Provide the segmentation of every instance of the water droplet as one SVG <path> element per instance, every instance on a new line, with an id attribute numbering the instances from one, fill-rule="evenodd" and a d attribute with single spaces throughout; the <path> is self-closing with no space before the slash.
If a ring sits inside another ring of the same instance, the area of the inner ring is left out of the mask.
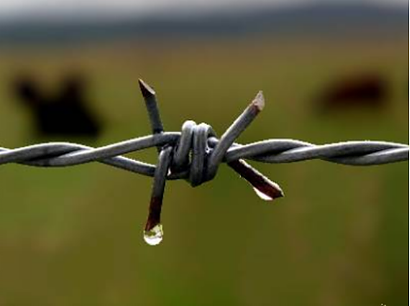
<path id="1" fill-rule="evenodd" d="M 152 245 L 152 246 L 157 245 L 162 241 L 163 237 L 163 228 L 161 224 L 157 224 L 151 229 L 147 231 L 144 231 L 144 239 L 147 244 Z"/>
<path id="2" fill-rule="evenodd" d="M 263 200 L 268 201 L 272 201 L 273 199 L 273 198 L 264 193 L 257 189 L 258 188 L 253 187 L 253 189 L 258 196 Z"/>

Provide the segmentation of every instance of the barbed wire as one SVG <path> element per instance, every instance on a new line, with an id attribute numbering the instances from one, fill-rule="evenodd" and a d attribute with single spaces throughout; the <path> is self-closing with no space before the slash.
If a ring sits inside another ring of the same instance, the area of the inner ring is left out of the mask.
<path id="1" fill-rule="evenodd" d="M 316 145 L 306 142 L 289 139 L 270 139 L 243 145 L 235 143 L 226 151 L 222 161 L 227 163 L 240 159 L 246 159 L 268 163 L 289 163 L 314 159 L 318 159 L 346 165 L 378 165 L 408 160 L 409 154 L 409 147 L 403 144 L 378 141 L 351 141 L 320 145 Z M 181 132 L 165 132 L 160 134 L 141 137 L 112 144 L 104 147 L 94 148 L 74 143 L 64 142 L 54 142 L 32 145 L 14 149 L 0 147 L 0 164 L 15 163 L 40 167 L 61 167 L 72 166 L 92 162 L 99 162 L 136 173 L 153 177 L 157 166 L 151 164 L 128 158 L 119 155 L 164 145 L 176 146 L 181 138 Z M 189 170 L 168 174 L 166 179 L 174 179 L 187 178 Z M 207 148 L 213 148 L 220 142 L 218 138 L 212 137 L 207 139 Z M 174 153 L 174 161 L 178 155 Z"/>
<path id="2" fill-rule="evenodd" d="M 243 160 L 244 159 L 267 163 L 288 163 L 316 159 L 346 165 L 378 165 L 409 160 L 409 145 L 379 141 L 351 141 L 319 145 L 292 139 L 270 139 L 243 145 L 234 142 L 256 117 L 264 106 L 264 98 L 261 91 L 256 97 L 219 139 L 210 125 L 204 123 L 198 124 L 188 119 L 183 125 L 181 132 L 164 132 L 154 90 L 140 79 L 140 86 L 149 115 L 152 131 L 152 135 L 132 139 L 96 148 L 69 142 L 50 142 L 12 149 L 0 147 L 0 165 L 12 163 L 41 167 L 67 167 L 92 162 L 98 162 L 154 178 L 148 221 L 145 228 L 144 239 L 153 246 L 162 240 L 163 232 L 160 218 L 165 182 L 171 179 L 187 179 L 194 187 L 214 178 L 221 163 L 226 163 L 252 185 L 259 196 L 266 200 L 270 200 L 283 196 L 281 188 Z M 154 165 L 120 155 L 153 147 L 157 147 L 159 155 L 158 164 Z"/>

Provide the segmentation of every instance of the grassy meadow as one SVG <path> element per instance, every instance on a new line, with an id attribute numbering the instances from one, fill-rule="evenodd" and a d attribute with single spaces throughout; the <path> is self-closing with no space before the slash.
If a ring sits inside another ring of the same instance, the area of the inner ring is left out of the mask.
<path id="1" fill-rule="evenodd" d="M 151 179 L 96 163 L 66 168 L 47 169 L 8 164 L 0 167 L 0 305 L 125 305 L 275 305 L 336 306 L 406 305 L 408 298 L 408 195 L 409 174 L 408 162 L 372 167 L 351 167 L 317 161 L 289 164 L 252 164 L 283 187 L 286 197 L 273 202 L 265 202 L 259 199 L 248 185 L 226 166 L 221 166 L 215 180 L 194 189 L 183 181 L 168 181 L 162 215 L 165 237 L 161 245 L 153 248 L 145 244 L 142 237 L 151 189 Z M 270 138 L 294 138 L 319 144 L 348 140 L 382 140 L 408 143 L 408 40 L 324 40 L 316 39 L 274 40 L 261 37 L 244 40 L 135 42 L 91 45 L 2 48 L 0 52 L 0 147 L 12 148 L 50 140 L 71 141 L 97 146 L 148 134 L 150 127 L 138 86 L 138 78 L 142 78 L 156 89 L 166 131 L 178 131 L 185 119 L 210 123 L 219 136 L 261 89 L 265 92 L 266 108 L 238 141 L 244 143 Z M 104 133 L 98 140 L 80 139 L 44 139 L 34 136 L 31 114 L 15 101 L 9 90 L 10 79 L 19 71 L 35 71 L 51 93 L 63 72 L 73 70 L 83 71 L 89 82 L 88 97 L 92 108 L 104 122 Z M 387 77 L 389 89 L 388 101 L 383 109 L 319 114 L 313 97 L 338 76 L 357 71 L 373 71 Z M 156 151 L 153 149 L 128 155 L 152 163 L 156 163 Z"/>

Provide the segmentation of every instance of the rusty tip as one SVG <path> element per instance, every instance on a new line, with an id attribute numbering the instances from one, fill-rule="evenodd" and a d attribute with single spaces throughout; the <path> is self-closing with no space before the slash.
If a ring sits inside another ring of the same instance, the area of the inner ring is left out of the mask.
<path id="1" fill-rule="evenodd" d="M 150 230 L 160 223 L 160 219 L 162 206 L 162 198 L 160 197 L 153 196 L 150 201 L 148 218 L 145 227 L 145 231 L 149 231 Z"/>
<path id="2" fill-rule="evenodd" d="M 153 229 L 156 225 L 160 224 L 160 222 L 151 220 L 148 219 L 145 225 L 144 231 L 149 231 Z"/>
<path id="3" fill-rule="evenodd" d="M 284 192 L 283 191 L 280 186 L 276 183 L 271 181 L 271 183 L 273 186 L 275 190 L 275 194 L 274 192 L 273 198 L 280 198 L 285 196 Z"/>
<path id="4" fill-rule="evenodd" d="M 284 197 L 284 193 L 282 189 L 281 189 L 279 185 L 273 182 L 268 179 L 262 183 L 257 183 L 253 185 L 255 191 L 262 199 L 271 201 L 278 198 Z"/>
<path id="5" fill-rule="evenodd" d="M 153 229 L 156 225 L 160 224 L 160 219 L 159 217 L 155 217 L 149 216 L 146 222 L 144 230 L 147 231 L 149 231 Z"/>
<path id="6" fill-rule="evenodd" d="M 261 92 L 260 90 L 252 102 L 252 105 L 256 107 L 259 111 L 262 111 L 265 105 L 265 101 L 262 90 Z"/>
<path id="7" fill-rule="evenodd" d="M 144 97 L 148 97 L 155 96 L 155 92 L 153 88 L 151 87 L 141 79 L 139 79 L 139 83 L 142 94 Z"/>

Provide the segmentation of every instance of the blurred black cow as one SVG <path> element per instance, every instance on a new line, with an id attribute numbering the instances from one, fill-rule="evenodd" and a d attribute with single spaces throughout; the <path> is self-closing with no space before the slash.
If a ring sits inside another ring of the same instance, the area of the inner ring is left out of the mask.
<path id="1" fill-rule="evenodd" d="M 14 80 L 12 88 L 14 93 L 23 104 L 29 108 L 33 115 L 35 120 L 37 131 L 43 136 L 83 136 L 96 138 L 99 135 L 101 128 L 100 124 L 96 117 L 87 107 L 84 97 L 85 85 L 85 81 L 80 75 L 76 74 L 67 75 L 62 81 L 60 90 L 54 95 L 46 94 L 33 77 L 29 75 L 25 74 L 19 76 Z"/>
<path id="2" fill-rule="evenodd" d="M 387 101 L 388 89 L 386 80 L 380 75 L 366 73 L 368 74 L 361 74 L 349 75 L 334 82 L 324 90 L 324 91 L 319 97 L 318 105 L 322 112 L 335 111 L 339 111 L 345 109 L 354 109 L 358 108 L 375 109 L 380 109 L 384 107 Z"/>

